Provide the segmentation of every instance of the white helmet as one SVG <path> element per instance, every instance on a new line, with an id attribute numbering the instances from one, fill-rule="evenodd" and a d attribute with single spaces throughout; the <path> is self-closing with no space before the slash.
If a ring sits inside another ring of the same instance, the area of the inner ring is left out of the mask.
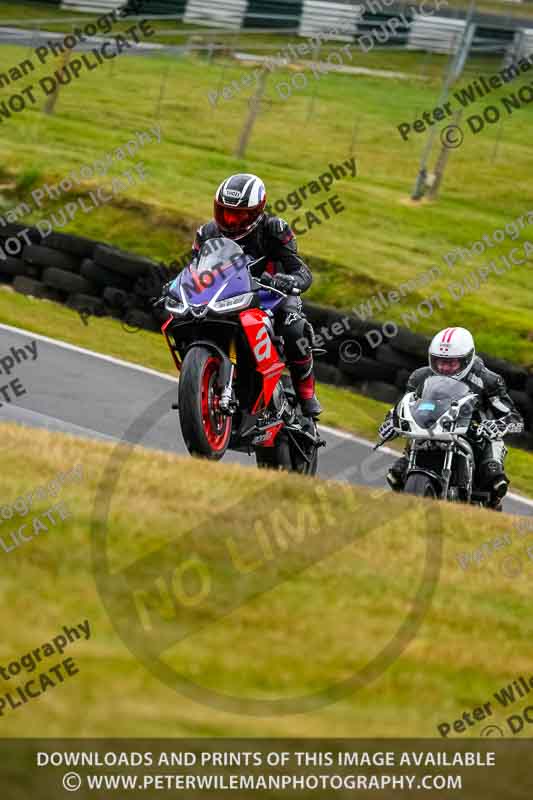
<path id="1" fill-rule="evenodd" d="M 469 372 L 475 359 L 475 346 L 473 338 L 469 331 L 460 327 L 446 328 L 435 335 L 429 347 L 429 366 L 436 375 L 450 377 L 461 381 Z"/>

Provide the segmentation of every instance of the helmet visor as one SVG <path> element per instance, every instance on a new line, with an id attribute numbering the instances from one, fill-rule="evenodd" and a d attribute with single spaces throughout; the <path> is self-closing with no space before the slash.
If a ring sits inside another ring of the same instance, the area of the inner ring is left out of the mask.
<path id="1" fill-rule="evenodd" d="M 453 377 L 461 373 L 468 368 L 469 365 L 472 358 L 472 352 L 460 357 L 456 356 L 444 357 L 440 355 L 430 355 L 430 366 L 432 370 L 436 375 L 440 375 L 448 377 Z"/>
<path id="2" fill-rule="evenodd" d="M 224 205 L 215 199 L 214 210 L 215 221 L 222 232 L 235 235 L 244 232 L 254 224 L 263 211 L 264 204 L 262 203 L 252 208 L 238 208 Z"/>

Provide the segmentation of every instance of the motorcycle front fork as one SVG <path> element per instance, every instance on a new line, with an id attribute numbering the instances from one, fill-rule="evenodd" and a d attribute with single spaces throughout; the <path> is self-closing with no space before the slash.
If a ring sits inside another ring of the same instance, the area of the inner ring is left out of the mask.
<path id="1" fill-rule="evenodd" d="M 454 456 L 454 451 L 452 447 L 446 451 L 442 473 L 442 496 L 444 499 L 448 499 L 449 486 L 451 477 L 453 456 Z"/>
<path id="2" fill-rule="evenodd" d="M 448 499 L 449 487 L 452 471 L 453 458 L 456 454 L 464 458 L 464 454 L 456 451 L 453 447 L 446 451 L 444 461 L 442 472 L 442 491 L 441 495 L 443 499 Z M 470 502 L 473 478 L 473 466 L 469 458 L 466 459 L 467 477 L 467 502 Z M 408 465 L 408 471 L 416 467 L 416 446 L 409 446 Z"/>
<path id="3" fill-rule="evenodd" d="M 229 359 L 230 365 L 229 372 L 223 376 L 223 383 L 220 396 L 219 409 L 222 414 L 230 416 L 234 414 L 237 409 L 237 404 L 233 398 L 233 382 L 237 357 L 236 350 L 235 339 L 232 339 L 230 345 Z"/>
<path id="4" fill-rule="evenodd" d="M 236 405 L 233 399 L 233 379 L 235 367 L 232 362 L 230 369 L 228 381 L 225 384 L 222 389 L 220 397 L 219 408 L 221 413 L 227 415 L 232 415 L 236 409 Z"/>

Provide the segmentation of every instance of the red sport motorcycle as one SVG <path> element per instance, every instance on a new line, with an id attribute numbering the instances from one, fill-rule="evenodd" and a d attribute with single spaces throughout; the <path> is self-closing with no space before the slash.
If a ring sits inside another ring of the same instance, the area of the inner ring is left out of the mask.
<path id="1" fill-rule="evenodd" d="M 287 295 L 253 277 L 250 270 L 265 259 L 252 260 L 234 241 L 222 237 L 206 242 L 199 254 L 168 287 L 166 295 L 158 301 L 169 315 L 162 330 L 180 376 L 178 402 L 173 408 L 178 408 L 182 433 L 189 452 L 193 455 L 215 460 L 221 459 L 228 448 L 256 455 L 257 466 L 293 471 L 314 476 L 317 470 L 319 448 L 324 445 L 314 420 L 303 416 L 289 376 L 284 374 L 283 341 L 274 334 L 272 319 L 274 310 Z"/>

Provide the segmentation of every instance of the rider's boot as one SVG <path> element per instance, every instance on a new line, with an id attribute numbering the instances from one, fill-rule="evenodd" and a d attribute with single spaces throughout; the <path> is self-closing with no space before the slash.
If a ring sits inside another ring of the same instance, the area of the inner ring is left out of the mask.
<path id="1" fill-rule="evenodd" d="M 495 510 L 502 511 L 502 502 L 507 492 L 509 482 L 506 475 L 502 472 L 492 480 L 491 484 L 487 487 L 490 492 L 489 506 Z"/>
<path id="2" fill-rule="evenodd" d="M 504 470 L 504 460 L 507 451 L 503 443 L 499 442 L 491 442 L 486 444 L 480 466 L 479 473 L 483 491 L 490 491 L 489 507 L 496 509 L 500 506 L 509 486 L 509 481 Z"/>
<path id="3" fill-rule="evenodd" d="M 404 455 L 397 459 L 390 468 L 386 476 L 387 482 L 392 489 L 398 492 L 402 491 L 405 483 L 405 475 L 408 464 L 408 458 Z"/>
<path id="4" fill-rule="evenodd" d="M 315 394 L 315 381 L 313 371 L 313 358 L 311 356 L 302 360 L 291 362 L 289 366 L 293 385 L 301 407 L 304 416 L 315 418 L 319 416 L 322 411 L 322 408 Z"/>

